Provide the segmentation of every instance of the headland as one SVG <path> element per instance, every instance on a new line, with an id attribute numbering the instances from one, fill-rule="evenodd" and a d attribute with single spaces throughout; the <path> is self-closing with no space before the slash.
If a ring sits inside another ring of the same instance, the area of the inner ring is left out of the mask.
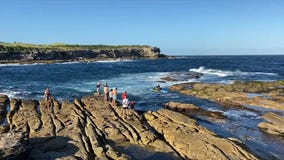
<path id="1" fill-rule="evenodd" d="M 160 53 L 160 48 L 156 47 L 152 47 L 147 45 L 120 45 L 116 46 L 110 45 L 75 45 L 58 43 L 54 44 L 46 45 L 41 45 L 21 43 L 14 42 L 16 43 L 0 43 L 0 63 L 55 63 L 59 62 L 82 61 L 89 61 L 108 60 L 119 59 L 117 60 L 126 59 L 148 59 L 167 58 L 167 56 Z"/>

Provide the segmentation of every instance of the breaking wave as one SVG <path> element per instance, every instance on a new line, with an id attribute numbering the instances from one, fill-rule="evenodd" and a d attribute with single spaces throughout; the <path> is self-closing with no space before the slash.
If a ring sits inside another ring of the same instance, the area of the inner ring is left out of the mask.
<path id="1" fill-rule="evenodd" d="M 42 65 L 45 63 L 32 63 L 28 64 L 14 63 L 9 63 L 5 64 L 0 64 L 0 67 L 4 67 L 17 66 L 31 66 L 38 65 Z"/>
<path id="2" fill-rule="evenodd" d="M 130 60 L 126 59 L 126 60 L 117 59 L 115 60 L 104 60 L 96 61 L 94 62 L 103 63 L 107 63 L 120 62 L 127 62 L 132 61 L 134 60 Z"/>
<path id="3" fill-rule="evenodd" d="M 215 75 L 221 77 L 233 76 L 237 76 L 241 75 L 246 76 L 263 75 L 273 76 L 277 76 L 279 74 L 274 73 L 258 72 L 243 72 L 239 70 L 231 71 L 220 70 L 214 69 L 208 69 L 203 66 L 202 66 L 198 68 L 195 68 L 189 69 L 189 71 L 194 72 L 202 73 L 203 74 Z"/>
<path id="4" fill-rule="evenodd" d="M 257 118 L 258 116 L 256 113 L 248 111 L 242 110 L 230 110 L 228 111 L 227 111 L 223 113 L 227 118 L 234 119 L 241 119 L 243 117 L 252 117 Z"/>

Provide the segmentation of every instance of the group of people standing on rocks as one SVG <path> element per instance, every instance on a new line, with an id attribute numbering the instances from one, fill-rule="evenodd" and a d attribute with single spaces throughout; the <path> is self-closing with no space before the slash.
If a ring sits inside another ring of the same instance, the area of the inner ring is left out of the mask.
<path id="1" fill-rule="evenodd" d="M 107 102 L 111 102 L 112 106 L 117 107 L 117 88 L 109 89 L 109 87 L 107 83 L 106 82 L 103 86 L 103 91 L 104 101 Z M 135 102 L 134 100 L 130 101 L 127 97 L 127 93 L 125 90 L 121 95 L 121 102 L 123 110 L 123 116 L 124 118 L 129 115 L 129 109 L 133 109 L 135 104 Z M 52 99 L 51 94 L 49 88 L 46 88 L 44 92 L 44 97 L 48 105 L 50 105 Z M 96 86 L 96 89 L 97 95 L 100 95 L 101 87 L 101 85 L 99 81 Z"/>
<path id="2" fill-rule="evenodd" d="M 105 102 L 110 101 L 114 107 L 117 107 L 117 88 L 109 89 L 109 87 L 107 83 L 105 83 L 103 87 L 104 100 Z M 127 93 L 125 90 L 121 95 L 121 100 L 123 111 L 123 117 L 125 117 L 130 114 L 129 113 L 128 108 L 133 109 L 135 104 L 135 101 L 129 101 L 129 99 L 127 97 Z M 97 90 L 97 94 L 100 95 L 101 85 L 99 81 L 96 86 Z"/>

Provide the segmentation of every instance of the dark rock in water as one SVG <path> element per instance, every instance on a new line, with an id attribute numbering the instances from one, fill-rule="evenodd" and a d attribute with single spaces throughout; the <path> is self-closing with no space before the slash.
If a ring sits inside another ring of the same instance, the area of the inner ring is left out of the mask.
<path id="1" fill-rule="evenodd" d="M 22 131 L 11 131 L 9 132 L 0 134 L 0 159 L 8 159 L 6 160 L 13 159 L 24 159 L 23 156 L 23 155 L 27 149 L 27 133 Z"/>
<path id="2" fill-rule="evenodd" d="M 7 104 L 9 101 L 9 99 L 7 95 L 0 94 L 0 104 L 7 105 Z"/>
<path id="3" fill-rule="evenodd" d="M 274 113 L 270 112 L 269 112 L 265 114 L 261 117 L 268 121 L 269 122 L 262 122 L 258 124 L 258 126 L 261 130 L 270 134 L 272 134 L 282 136 L 284 137 L 284 117 Z"/>
<path id="4" fill-rule="evenodd" d="M 163 80 L 159 81 L 156 82 L 160 83 L 166 83 L 166 81 L 161 81 Z"/>
<path id="5" fill-rule="evenodd" d="M 5 117 L 6 117 L 7 111 L 7 106 L 9 102 L 9 100 L 8 96 L 1 94 L 0 95 L 0 124 L 3 122 Z"/>
<path id="6" fill-rule="evenodd" d="M 219 119 L 223 119 L 226 117 L 221 113 L 223 112 L 212 111 L 208 111 L 198 107 L 192 104 L 184 103 L 173 102 L 169 102 L 169 103 L 164 104 L 164 108 L 165 108 L 176 111 L 183 112 L 187 113 L 187 115 L 190 115 L 195 117 L 199 115 L 205 116 L 209 118 Z"/>
<path id="7" fill-rule="evenodd" d="M 179 81 L 175 79 L 173 79 L 169 76 L 161 78 L 161 80 L 168 81 Z"/>
<path id="8" fill-rule="evenodd" d="M 171 73 L 166 77 L 161 78 L 161 80 L 168 81 L 186 81 L 190 79 L 197 79 L 201 77 L 202 75 L 203 77 L 203 74 L 196 72 L 175 72 Z"/>

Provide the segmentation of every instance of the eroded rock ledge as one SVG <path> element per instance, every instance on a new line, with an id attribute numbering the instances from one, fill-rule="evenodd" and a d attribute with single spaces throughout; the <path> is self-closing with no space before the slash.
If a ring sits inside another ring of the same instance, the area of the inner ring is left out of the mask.
<path id="1" fill-rule="evenodd" d="M 197 125 L 195 121 L 179 113 L 164 109 L 162 109 L 155 112 L 147 112 L 145 115 L 147 122 L 157 130 L 174 149 L 185 159 L 258 159 L 231 141 L 227 139 L 222 138 L 218 138 L 215 134 L 203 127 Z"/>
<path id="2" fill-rule="evenodd" d="M 156 157 L 166 159 L 252 159 L 256 159 L 253 155 L 243 149 L 232 141 L 227 139 L 219 138 L 213 133 L 202 127 L 197 125 L 194 120 L 175 112 L 163 109 L 156 112 L 148 112 L 144 116 L 132 111 L 130 117 L 126 119 L 122 118 L 122 111 L 121 107 L 115 108 L 108 103 L 103 102 L 102 97 L 96 96 L 87 96 L 80 99 L 76 99 L 72 102 L 64 101 L 61 104 L 54 99 L 50 104 L 45 101 L 10 99 L 10 111 L 7 115 L 7 125 L 1 127 L 1 131 L 2 135 L 8 135 L 15 131 L 22 131 L 27 134 L 29 150 L 25 152 L 25 156 L 29 159 L 131 159 L 144 159 Z M 126 148 L 130 146 L 138 146 L 129 153 Z M 1 155 L 1 158 L 8 158 Z M 4 142 L 1 139 L 0 144 Z"/>
<path id="3" fill-rule="evenodd" d="M 194 117 L 197 116 L 202 115 L 200 116 L 205 116 L 209 118 L 218 119 L 223 119 L 226 117 L 221 113 L 223 112 L 213 111 L 208 111 L 192 104 L 186 103 L 172 102 L 171 100 L 171 102 L 164 104 L 164 108 L 166 108 L 175 111 L 183 112 Z"/>
<path id="4" fill-rule="evenodd" d="M 283 137 L 284 137 L 284 117 L 281 116 L 277 114 L 270 112 L 267 113 L 262 116 L 266 121 L 267 119 L 267 122 L 261 122 L 258 126 L 260 129 L 270 134 L 279 135 Z"/>
<path id="5" fill-rule="evenodd" d="M 216 102 L 226 107 L 234 107 L 242 109 L 248 109 L 247 105 L 248 106 L 254 106 L 284 111 L 284 81 L 266 82 L 252 81 L 247 82 L 236 82 L 232 84 L 212 84 L 194 83 L 190 83 L 174 85 L 169 90 L 177 91 L 183 94 L 194 96 L 201 98 L 208 99 Z"/>
<path id="6" fill-rule="evenodd" d="M 254 110 L 253 107 L 261 107 L 276 110 L 280 112 L 284 112 L 284 81 L 266 82 L 253 81 L 245 82 L 236 82 L 232 84 L 214 84 L 192 83 L 178 84 L 170 87 L 171 90 L 179 92 L 183 94 L 194 96 L 200 98 L 208 99 L 218 103 L 225 107 L 231 107 L 235 108 L 242 109 Z M 284 123 L 284 117 L 280 115 L 271 112 L 267 112 L 261 117 L 268 121 L 266 122 L 262 122 L 257 126 L 263 131 L 272 134 L 282 136 L 284 135 L 283 125 Z M 179 110 L 189 109 L 195 111 L 199 109 L 191 106 L 191 107 L 186 104 L 174 104 L 172 103 L 170 108 L 177 108 L 177 106 Z"/>

